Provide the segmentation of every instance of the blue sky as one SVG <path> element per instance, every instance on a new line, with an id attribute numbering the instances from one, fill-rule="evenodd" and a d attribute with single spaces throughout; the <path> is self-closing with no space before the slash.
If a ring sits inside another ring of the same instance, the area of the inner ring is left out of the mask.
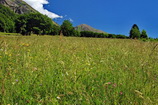
<path id="1" fill-rule="evenodd" d="M 139 26 L 140 30 L 145 29 L 150 37 L 158 37 L 158 0 L 63 0 L 48 0 L 49 4 L 48 5 L 44 5 L 44 8 L 48 9 L 50 11 L 54 11 L 52 12 L 64 17 L 62 19 L 58 18 L 59 19 L 54 19 L 57 23 L 61 24 L 62 23 L 64 19 L 72 19 L 73 21 L 73 25 L 76 26 L 82 24 L 87 24 L 97 29 L 99 29 L 109 33 L 129 35 L 129 32 L 133 24 L 137 24 Z"/>

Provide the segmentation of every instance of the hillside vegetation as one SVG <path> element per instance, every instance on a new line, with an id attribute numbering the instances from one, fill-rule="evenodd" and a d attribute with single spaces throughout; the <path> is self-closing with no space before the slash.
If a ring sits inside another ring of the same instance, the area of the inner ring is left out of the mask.
<path id="1" fill-rule="evenodd" d="M 109 34 L 105 32 L 92 28 L 92 27 L 85 24 L 80 25 L 76 27 L 73 27 L 73 24 L 68 20 L 64 20 L 61 26 L 60 26 L 53 21 L 48 17 L 45 15 L 38 13 L 39 12 L 34 13 L 20 14 L 20 15 L 15 13 L 11 10 L 5 6 L 0 4 L 1 11 L 0 16 L 0 32 L 15 33 L 19 33 L 23 35 L 29 35 L 33 34 L 42 35 L 60 35 L 69 36 L 82 37 L 86 37 L 105 38 L 114 38 L 125 39 L 129 38 L 136 39 L 140 39 L 148 40 L 148 36 L 146 31 L 144 30 L 141 31 L 143 32 L 140 32 L 139 28 L 135 23 L 131 28 L 129 37 L 125 35 L 117 34 Z M 154 38 L 153 40 L 155 40 Z"/>
<path id="2" fill-rule="evenodd" d="M 156 105 L 158 102 L 158 53 L 158 43 L 152 42 L 144 42 L 136 40 L 120 39 L 107 39 L 85 38 L 66 37 L 50 36 L 29 36 L 27 37 L 23 36 L 18 37 L 13 36 L 8 37 L 2 36 L 0 38 L 0 100 L 0 105 L 24 105 L 28 104 L 33 105 L 41 104 L 54 105 L 65 105 L 63 104 L 71 105 L 75 104 L 80 105 L 141 105 Z"/>
<path id="3" fill-rule="evenodd" d="M 14 32 L 15 24 L 15 22 L 14 22 L 16 18 L 16 14 L 8 8 L 7 8 L 4 6 L 0 4 L 0 32 Z"/>
<path id="4" fill-rule="evenodd" d="M 39 13 L 35 13 L 21 14 L 20 15 L 13 12 L 13 11 L 6 7 L 0 4 L 0 32 L 19 33 L 23 35 L 28 35 L 35 34 L 39 35 L 40 34 L 42 35 L 47 34 L 51 34 L 55 31 L 55 27 L 59 27 L 57 26 L 55 26 L 57 25 L 53 23 L 52 19 L 51 19 L 45 15 Z"/>

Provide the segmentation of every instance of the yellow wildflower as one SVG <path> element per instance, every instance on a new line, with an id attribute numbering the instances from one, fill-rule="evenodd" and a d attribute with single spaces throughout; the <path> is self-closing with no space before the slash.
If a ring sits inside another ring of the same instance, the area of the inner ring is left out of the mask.
<path id="1" fill-rule="evenodd" d="M 22 43 L 21 45 L 26 47 L 30 46 L 30 45 L 26 43 Z"/>
<path id="2" fill-rule="evenodd" d="M 11 55 L 13 54 L 9 54 L 9 57 L 13 56 Z"/>
<path id="3" fill-rule="evenodd" d="M 8 55 L 8 52 L 5 52 L 5 55 Z"/>
<path id="4" fill-rule="evenodd" d="M 30 46 L 28 45 L 30 44 L 25 44 L 26 47 Z"/>

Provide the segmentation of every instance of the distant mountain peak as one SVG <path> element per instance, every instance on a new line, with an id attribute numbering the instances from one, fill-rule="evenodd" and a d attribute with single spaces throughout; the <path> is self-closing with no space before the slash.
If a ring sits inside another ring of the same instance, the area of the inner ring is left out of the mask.
<path id="1" fill-rule="evenodd" d="M 106 32 L 96 29 L 86 24 L 82 24 L 77 26 L 76 25 L 75 30 L 82 31 L 90 31 L 98 33 L 106 33 Z"/>

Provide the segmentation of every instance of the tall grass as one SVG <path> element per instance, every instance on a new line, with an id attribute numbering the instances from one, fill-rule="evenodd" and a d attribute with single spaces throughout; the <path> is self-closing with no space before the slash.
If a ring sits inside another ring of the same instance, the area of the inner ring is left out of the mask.
<path id="1" fill-rule="evenodd" d="M 0 104 L 5 105 L 49 105 L 64 105 L 62 104 L 71 105 L 140 105 L 156 105 L 158 102 L 158 43 L 152 42 L 143 42 L 135 40 L 109 39 L 81 38 L 50 36 L 30 36 L 26 37 L 18 36 L 12 36 L 8 37 L 2 36 L 0 38 Z"/>

